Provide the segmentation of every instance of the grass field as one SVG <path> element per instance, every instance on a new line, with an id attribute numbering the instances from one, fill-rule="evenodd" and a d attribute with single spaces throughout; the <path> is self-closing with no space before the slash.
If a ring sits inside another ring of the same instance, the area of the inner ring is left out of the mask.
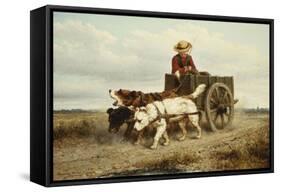
<path id="1" fill-rule="evenodd" d="M 157 150 L 150 150 L 148 147 L 152 142 L 153 135 L 146 135 L 141 145 L 136 146 L 132 144 L 132 141 L 123 142 L 122 137 L 125 127 L 117 134 L 112 134 L 108 132 L 107 114 L 100 112 L 81 112 L 77 113 L 55 113 L 54 118 L 54 154 L 53 158 L 54 168 L 53 174 L 54 180 L 82 179 L 108 177 L 114 176 L 137 175 L 160 174 L 181 172 L 216 171 L 227 170 L 248 169 L 265 168 L 269 167 L 269 119 L 267 113 L 236 113 L 232 127 L 226 129 L 215 133 L 209 131 L 203 126 L 203 131 L 202 138 L 198 140 L 192 138 L 197 132 L 190 127 L 187 128 L 189 137 L 182 141 L 177 140 L 179 132 L 175 130 L 169 133 L 171 141 L 169 146 L 164 146 L 160 145 Z"/>

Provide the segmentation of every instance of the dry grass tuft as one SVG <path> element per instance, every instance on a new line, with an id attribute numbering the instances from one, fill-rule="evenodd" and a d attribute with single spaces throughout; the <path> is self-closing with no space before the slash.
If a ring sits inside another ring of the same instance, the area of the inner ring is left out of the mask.
<path id="1" fill-rule="evenodd" d="M 55 140 L 64 138 L 69 137 L 84 137 L 92 135 L 95 133 L 96 126 L 94 121 L 92 120 L 86 119 L 78 120 L 74 119 L 72 120 L 59 120 L 54 122 L 53 136 Z"/>
<path id="2" fill-rule="evenodd" d="M 184 154 L 177 152 L 176 152 L 169 156 L 164 156 L 158 159 L 141 161 L 135 165 L 137 167 L 143 169 L 147 171 L 158 171 L 162 172 L 180 170 L 180 167 L 189 165 L 198 161 L 198 156 L 196 153 Z"/>

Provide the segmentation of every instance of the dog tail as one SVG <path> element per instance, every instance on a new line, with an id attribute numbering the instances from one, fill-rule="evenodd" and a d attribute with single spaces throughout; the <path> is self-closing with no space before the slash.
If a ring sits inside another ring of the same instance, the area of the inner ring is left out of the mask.
<path id="1" fill-rule="evenodd" d="M 205 91 L 206 87 L 206 85 L 205 84 L 201 84 L 197 86 L 194 92 L 189 95 L 185 96 L 192 99 L 198 98 L 197 97 Z"/>
<path id="2" fill-rule="evenodd" d="M 205 91 L 206 87 L 206 85 L 205 84 L 201 84 L 197 86 L 195 90 L 191 95 L 193 98 L 196 98 Z"/>

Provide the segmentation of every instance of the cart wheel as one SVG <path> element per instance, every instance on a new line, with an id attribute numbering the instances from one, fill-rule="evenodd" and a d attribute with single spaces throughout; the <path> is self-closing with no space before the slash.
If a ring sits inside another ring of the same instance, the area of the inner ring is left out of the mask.
<path id="1" fill-rule="evenodd" d="M 234 115 L 234 101 L 233 96 L 230 90 L 225 84 L 221 83 L 213 83 L 215 84 L 211 85 L 207 93 L 205 100 L 205 109 L 207 120 L 209 124 L 212 131 L 217 131 L 218 129 L 222 129 L 230 125 L 231 125 Z"/>

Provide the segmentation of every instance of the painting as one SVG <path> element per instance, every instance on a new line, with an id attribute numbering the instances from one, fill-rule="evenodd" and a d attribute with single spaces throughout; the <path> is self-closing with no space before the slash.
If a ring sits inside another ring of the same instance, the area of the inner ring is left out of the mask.
<path id="1" fill-rule="evenodd" d="M 53 10 L 52 15 L 52 83 L 53 87 L 51 121 L 52 145 L 52 165 L 51 176 L 54 182 L 123 178 L 145 178 L 151 176 L 161 177 L 188 176 L 212 173 L 237 173 L 255 170 L 260 171 L 272 169 L 271 116 L 270 78 L 271 60 L 271 25 L 263 21 L 220 19 L 193 16 L 173 17 L 168 14 L 163 16 L 141 13 L 113 14 L 109 13 Z"/>

